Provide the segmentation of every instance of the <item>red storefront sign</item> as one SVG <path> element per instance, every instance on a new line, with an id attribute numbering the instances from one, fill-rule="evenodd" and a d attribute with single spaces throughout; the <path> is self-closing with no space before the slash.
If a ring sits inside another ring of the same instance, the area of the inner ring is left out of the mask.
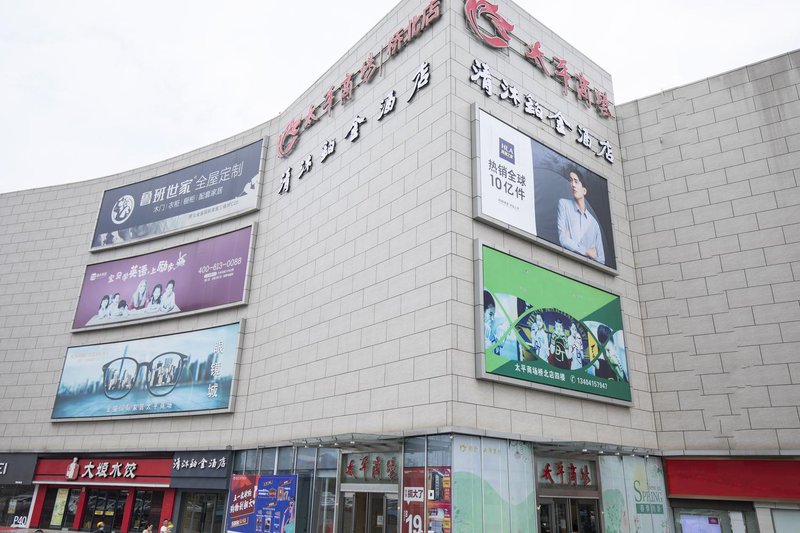
<path id="1" fill-rule="evenodd" d="M 800 500 L 800 460 L 746 459 L 713 459 L 665 458 L 667 492 L 670 498 L 697 498 L 739 500 Z"/>
<path id="2" fill-rule="evenodd" d="M 172 463 L 172 457 L 81 457 L 50 459 L 46 458 L 38 460 L 34 475 L 34 483 L 97 485 L 153 485 L 168 487 L 170 483 Z"/>

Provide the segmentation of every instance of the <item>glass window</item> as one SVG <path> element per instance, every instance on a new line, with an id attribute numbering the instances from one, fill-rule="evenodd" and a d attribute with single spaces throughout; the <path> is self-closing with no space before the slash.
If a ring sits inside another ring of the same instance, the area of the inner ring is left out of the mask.
<path id="1" fill-rule="evenodd" d="M 296 470 L 313 470 L 316 462 L 316 448 L 313 447 L 309 448 L 297 448 Z"/>
<path id="2" fill-rule="evenodd" d="M 294 451 L 292 447 L 281 447 L 278 452 L 277 471 L 278 474 L 288 474 L 292 473 L 294 461 L 293 452 Z"/>
<path id="3" fill-rule="evenodd" d="M 30 509 L 33 491 L 33 485 L 0 485 L 0 526 L 9 527 L 27 527 L 27 517 Z"/>
<path id="4" fill-rule="evenodd" d="M 481 458 L 481 438 L 477 437 L 457 435 L 454 440 L 452 486 L 453 508 L 453 531 L 483 531 L 482 477 Z"/>
<path id="5" fill-rule="evenodd" d="M 339 459 L 339 449 L 335 448 L 320 448 L 318 453 L 317 466 L 318 469 L 336 469 Z"/>
<path id="6" fill-rule="evenodd" d="M 528 443 L 517 441 L 511 441 L 509 445 L 508 461 L 509 465 L 509 483 L 510 487 L 509 494 L 511 509 L 511 531 L 534 531 L 537 517 L 536 512 L 535 476 L 532 446 Z"/>
<path id="7" fill-rule="evenodd" d="M 218 533 L 224 530 L 223 520 L 225 509 L 225 494 L 217 492 L 185 492 L 182 494 L 177 533 Z"/>
<path id="8" fill-rule="evenodd" d="M 107 530 L 120 530 L 122 523 L 124 506 L 128 495 L 128 490 L 99 490 L 93 489 L 89 491 L 86 510 L 83 520 L 83 529 L 94 530 L 97 526 L 97 522 L 103 522 Z"/>
<path id="9" fill-rule="evenodd" d="M 257 463 L 258 459 L 258 451 L 254 449 L 248 450 L 241 450 L 234 452 L 233 473 L 242 474 L 256 474 Z"/>
<path id="10" fill-rule="evenodd" d="M 417 437 L 407 438 L 405 442 L 403 458 L 403 467 L 425 467 L 425 447 L 426 439 L 423 435 L 422 437 Z"/>
<path id="11" fill-rule="evenodd" d="M 428 437 L 427 462 L 428 467 L 435 466 L 451 466 L 451 456 L 452 440 L 449 435 L 435 435 Z"/>
<path id="12" fill-rule="evenodd" d="M 261 453 L 259 465 L 259 472 L 262 474 L 273 474 L 275 469 L 276 448 L 266 448 L 261 450 Z"/>
<path id="13" fill-rule="evenodd" d="M 484 531 L 491 530 L 501 532 L 510 531 L 509 513 L 510 515 L 509 499 L 508 444 L 506 440 L 483 438 L 482 443 L 482 458 L 483 480 L 485 487 L 483 497 L 484 519 Z"/>
<path id="14" fill-rule="evenodd" d="M 314 487 L 314 496 L 312 506 L 315 517 L 315 529 L 316 533 L 331 533 L 334 529 L 334 512 L 336 500 L 336 469 L 317 469 Z"/>
<path id="15" fill-rule="evenodd" d="M 138 532 L 146 528 L 148 524 L 154 525 L 154 531 L 158 531 L 160 526 L 159 521 L 161 513 L 164 493 L 160 491 L 137 490 L 135 494 L 134 506 L 131 518 L 130 526 L 130 530 L 134 532 Z"/>

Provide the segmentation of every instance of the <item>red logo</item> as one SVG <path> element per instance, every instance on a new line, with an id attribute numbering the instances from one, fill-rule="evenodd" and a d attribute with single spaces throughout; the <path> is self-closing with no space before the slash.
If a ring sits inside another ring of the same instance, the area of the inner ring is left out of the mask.
<path id="1" fill-rule="evenodd" d="M 510 32 L 514 30 L 514 25 L 507 21 L 503 16 L 498 14 L 498 5 L 493 4 L 485 0 L 466 0 L 465 7 L 465 12 L 467 20 L 473 32 L 489 45 L 496 48 L 504 48 L 509 46 L 510 36 Z M 478 17 L 485 17 L 491 24 L 494 30 L 494 35 L 489 34 L 478 26 Z"/>

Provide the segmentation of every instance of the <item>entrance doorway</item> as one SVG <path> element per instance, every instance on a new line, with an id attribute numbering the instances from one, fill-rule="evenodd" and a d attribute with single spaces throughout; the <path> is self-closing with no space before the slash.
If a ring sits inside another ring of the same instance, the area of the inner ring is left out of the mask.
<path id="1" fill-rule="evenodd" d="M 369 492 L 343 492 L 341 498 L 342 520 L 342 533 L 398 533 L 398 517 L 399 513 L 398 498 L 397 493 Z"/>
<path id="2" fill-rule="evenodd" d="M 538 504 L 539 518 L 539 533 L 600 533 L 598 501 L 593 499 L 561 498 L 540 499 Z"/>

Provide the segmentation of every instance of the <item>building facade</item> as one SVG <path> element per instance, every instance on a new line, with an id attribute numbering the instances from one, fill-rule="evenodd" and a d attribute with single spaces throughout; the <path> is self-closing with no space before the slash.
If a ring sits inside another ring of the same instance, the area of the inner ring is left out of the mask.
<path id="1" fill-rule="evenodd" d="M 140 531 L 149 523 L 185 533 L 503 531 L 550 532 L 795 531 L 800 520 L 800 494 L 795 483 L 800 446 L 800 378 L 793 350 L 799 342 L 800 53 L 796 52 L 617 107 L 609 74 L 512 2 L 425 0 L 400 4 L 280 116 L 244 133 L 172 159 L 106 178 L 0 195 L 4 276 L 0 282 L 0 403 L 0 527 L 79 530 Z"/>

